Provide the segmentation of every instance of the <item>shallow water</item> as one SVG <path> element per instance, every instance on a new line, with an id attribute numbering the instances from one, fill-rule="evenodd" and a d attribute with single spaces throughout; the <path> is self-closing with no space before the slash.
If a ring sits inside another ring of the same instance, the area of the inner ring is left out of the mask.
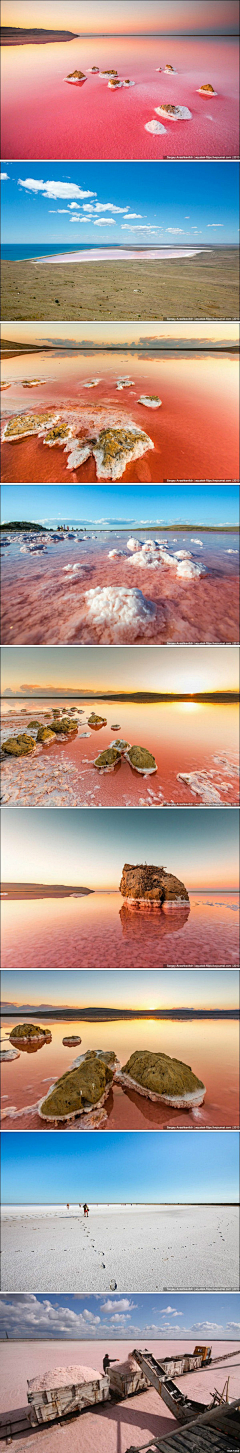
<path id="1" fill-rule="evenodd" d="M 2 155 L 8 158 L 73 159 L 156 159 L 192 157 L 225 158 L 238 156 L 238 49 L 235 37 L 112 37 L 78 38 L 66 43 L 2 47 Z M 107 80 L 86 73 L 91 65 L 99 65 L 99 70 L 112 68 L 118 71 L 119 77 L 134 80 L 135 86 L 115 92 L 108 89 Z M 155 108 L 161 101 L 188 106 L 192 120 L 173 123 L 156 116 Z M 87 74 L 87 79 L 78 85 L 66 84 L 65 78 L 76 68 Z M 153 116 L 165 126 L 164 134 L 153 135 L 144 129 Z M 204 97 L 198 94 L 198 87 L 209 82 L 218 95 Z M 172 75 L 163 73 L 166 64 L 171 64 L 177 73 Z M 160 75 L 156 66 L 164 68 Z"/>
<path id="2" fill-rule="evenodd" d="M 169 532 L 157 528 L 157 538 L 162 541 L 167 539 L 170 552 L 180 549 L 189 550 L 193 561 L 203 566 L 205 573 L 200 577 L 188 580 L 180 578 L 164 563 L 160 570 L 134 565 L 127 548 L 128 533 L 124 530 L 95 532 L 78 539 L 61 536 L 60 542 L 44 541 L 44 551 L 36 555 L 29 550 L 29 537 L 8 537 L 10 543 L 2 548 L 2 643 L 7 644 L 57 644 L 61 643 L 114 644 L 130 643 L 134 640 L 139 644 L 194 643 L 233 643 L 239 641 L 239 540 L 237 532 L 196 531 L 200 544 L 193 543 L 192 531 L 178 530 Z M 118 611 L 117 624 L 111 626 L 103 611 L 100 619 L 87 619 L 85 593 L 88 589 L 109 588 L 139 589 L 145 598 L 156 606 L 155 614 L 144 620 L 139 613 L 133 624 L 132 611 L 129 607 L 129 619 L 121 619 Z M 148 527 L 145 531 L 136 529 L 136 536 L 143 544 L 147 537 L 154 539 L 154 532 Z M 109 559 L 109 552 L 112 548 L 123 552 L 119 558 Z M 34 535 L 33 544 L 39 550 L 39 539 Z M 74 572 L 73 565 L 80 566 L 80 571 Z"/>
<path id="3" fill-rule="evenodd" d="M 147 434 L 154 447 L 147 448 L 143 456 L 128 463 L 121 476 L 122 482 L 233 481 L 238 479 L 238 357 L 229 353 L 190 353 L 171 355 L 167 353 L 155 357 L 124 353 L 94 353 L 93 349 L 88 355 L 59 356 L 42 353 L 38 361 L 36 355 L 7 359 L 4 364 L 4 381 L 12 383 L 4 396 L 4 421 L 18 413 L 45 411 L 57 407 L 74 412 L 77 428 L 90 435 L 109 425 L 129 427 L 133 423 Z M 11 442 L 4 442 L 2 449 L 2 481 L 33 483 L 97 483 L 95 459 L 92 455 L 76 469 L 68 467 L 68 454 L 59 446 L 50 448 L 36 435 Z M 162 405 L 154 410 L 138 402 L 141 395 L 158 395 Z M 117 386 L 118 378 L 129 374 L 133 384 L 119 393 Z M 39 387 L 23 387 L 23 380 L 41 377 L 47 381 Z M 100 377 L 98 385 L 89 390 L 85 386 L 92 377 Z"/>
<path id="4" fill-rule="evenodd" d="M 171 1128 L 202 1129 L 218 1127 L 239 1128 L 239 1026 L 237 1022 L 199 1021 L 184 1022 L 145 1020 L 92 1024 L 76 1019 L 72 1022 L 42 1019 L 37 1010 L 33 1017 L 34 1022 L 48 1024 L 52 1034 L 52 1043 L 30 1050 L 22 1050 L 19 1059 L 2 1065 L 2 1107 L 4 1111 L 4 1129 L 49 1129 L 47 1122 L 42 1122 L 31 1107 L 47 1093 L 48 1085 L 68 1069 L 79 1053 L 84 1053 L 89 1049 L 114 1049 L 121 1066 L 126 1063 L 131 1053 L 139 1048 L 163 1052 L 190 1065 L 206 1086 L 206 1097 L 203 1105 L 193 1112 L 174 1110 L 141 1097 L 136 1091 L 125 1091 L 117 1084 L 110 1092 L 104 1108 L 108 1116 L 103 1129 L 120 1130 Z M 62 1042 L 64 1036 L 73 1033 L 81 1037 L 81 1049 L 64 1046 Z M 16 1021 L 7 1019 L 2 1024 L 2 1037 L 7 1037 L 15 1022 L 24 1022 L 24 1016 L 16 1014 Z M 7 1109 L 14 1106 L 17 1114 L 6 1115 Z M 77 1120 L 74 1124 L 78 1129 L 83 1121 Z"/>
<path id="5" fill-rule="evenodd" d="M 238 934 L 238 895 L 234 893 L 190 893 L 190 904 L 163 909 L 145 904 L 140 905 L 123 901 L 119 892 L 95 892 L 88 897 L 59 899 L 11 900 L 4 897 L 2 903 L 2 967 L 56 967 L 125 968 L 183 966 L 238 966 L 239 941 Z"/>
<path id="6" fill-rule="evenodd" d="M 196 806 L 235 806 L 239 802 L 238 775 L 239 704 L 228 705 L 175 702 L 171 704 L 95 701 L 82 703 L 78 720 L 78 734 L 70 740 L 57 740 L 48 747 L 37 746 L 37 752 L 18 760 L 6 756 L 2 766 L 2 801 L 6 806 L 77 807 L 160 807 L 165 805 Z M 114 772 L 100 775 L 94 766 L 96 756 L 112 743 L 118 736 L 130 743 L 139 743 L 151 752 L 157 764 L 157 772 L 146 778 L 133 770 L 123 757 Z M 50 714 L 56 702 L 34 703 L 33 699 L 23 707 L 3 713 L 2 740 L 28 729 L 28 723 L 35 719 L 46 725 L 45 713 Z M 92 709 L 108 722 L 96 732 L 87 724 Z M 72 709 L 74 704 L 72 698 L 69 703 L 58 701 L 58 708 Z M 190 783 L 179 781 L 179 773 L 192 774 Z M 111 728 L 116 719 L 119 724 L 119 732 Z M 79 700 L 75 705 L 79 711 Z"/>

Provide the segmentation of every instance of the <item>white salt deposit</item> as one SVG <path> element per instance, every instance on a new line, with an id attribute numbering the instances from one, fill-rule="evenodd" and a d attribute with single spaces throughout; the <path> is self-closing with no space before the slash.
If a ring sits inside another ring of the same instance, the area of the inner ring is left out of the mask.
<path id="1" fill-rule="evenodd" d="M 89 388 L 96 387 L 101 381 L 101 379 L 97 377 L 96 378 L 92 378 L 90 381 L 85 382 L 82 386 L 85 388 Z"/>
<path id="2" fill-rule="evenodd" d="M 219 792 L 213 784 L 211 778 L 211 774 L 199 771 L 200 772 L 180 773 L 177 774 L 177 780 L 185 782 L 194 796 L 200 796 L 205 805 L 210 805 L 217 802 L 221 803 L 221 796 Z"/>
<path id="3" fill-rule="evenodd" d="M 158 397 L 144 396 L 144 395 L 139 398 L 138 402 L 148 408 L 155 409 L 161 406 L 162 402 Z"/>
<path id="4" fill-rule="evenodd" d="M 123 552 L 116 549 L 114 549 L 108 552 L 108 557 L 109 559 L 117 557 L 122 556 Z"/>
<path id="5" fill-rule="evenodd" d="M 166 132 L 166 128 L 160 123 L 153 118 L 151 121 L 146 123 L 145 126 L 146 131 L 150 132 L 152 134 L 162 134 Z"/>
<path id="6" fill-rule="evenodd" d="M 117 586 L 113 587 L 93 588 L 86 592 L 85 597 L 88 618 L 100 632 L 100 637 L 104 628 L 106 643 L 136 639 L 140 632 L 146 636 L 151 633 L 153 618 L 156 612 L 154 604 L 145 598 L 140 590 Z"/>
<path id="7" fill-rule="evenodd" d="M 204 571 L 204 567 L 199 565 L 193 561 L 185 559 L 187 560 L 180 561 L 177 567 L 177 575 L 183 579 L 191 579 L 195 577 L 201 576 Z"/>
<path id="8" fill-rule="evenodd" d="M 188 108 L 184 106 L 174 106 L 174 110 L 169 113 L 163 105 L 161 106 L 155 107 L 155 110 L 158 115 L 163 115 L 166 119 L 171 121 L 184 120 L 192 119 L 192 114 Z"/>

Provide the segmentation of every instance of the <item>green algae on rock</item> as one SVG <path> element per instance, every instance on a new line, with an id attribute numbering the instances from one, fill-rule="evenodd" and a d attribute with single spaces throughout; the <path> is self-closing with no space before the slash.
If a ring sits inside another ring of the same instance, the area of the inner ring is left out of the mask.
<path id="1" fill-rule="evenodd" d="M 3 432 L 3 441 L 12 441 L 17 440 L 32 434 L 38 434 L 40 429 L 44 426 L 52 423 L 53 419 L 58 417 L 54 411 L 48 411 L 44 413 L 36 414 L 26 413 L 14 416 L 8 420 Z"/>
<path id="2" fill-rule="evenodd" d="M 117 1068 L 117 1060 L 114 1052 L 88 1051 L 85 1055 L 79 1056 L 78 1062 L 57 1081 L 49 1090 L 47 1095 L 39 1104 L 38 1111 L 40 1118 L 50 1121 L 67 1121 L 92 1109 L 101 1107 L 107 1097 L 113 1081 L 115 1064 Z"/>
<path id="3" fill-rule="evenodd" d="M 28 730 L 33 729 L 39 730 L 41 724 L 40 723 L 38 720 L 32 719 L 28 724 Z"/>
<path id="4" fill-rule="evenodd" d="M 54 740 L 55 734 L 49 727 L 45 726 L 40 726 L 37 733 L 37 742 L 44 744 Z"/>
<path id="5" fill-rule="evenodd" d="M 88 720 L 88 724 L 91 728 L 95 729 L 99 729 L 104 726 L 107 725 L 107 719 L 103 718 L 98 715 L 93 711 L 92 712 L 90 716 L 87 720 Z"/>
<path id="6" fill-rule="evenodd" d="M 43 444 L 46 444 L 50 447 L 64 443 L 67 438 L 71 437 L 71 431 L 69 426 L 64 423 L 60 424 L 56 424 L 49 428 L 43 437 Z"/>
<path id="7" fill-rule="evenodd" d="M 2 753 L 16 757 L 19 757 L 27 755 L 33 751 L 35 747 L 35 738 L 27 735 L 27 732 L 14 737 L 9 737 L 6 741 L 2 743 Z"/>
<path id="8" fill-rule="evenodd" d="M 52 733 L 56 735 L 60 734 L 67 735 L 71 733 L 77 732 L 78 728 L 78 724 L 77 720 L 65 718 L 62 720 L 55 717 L 54 720 L 50 724 L 50 729 Z"/>
<path id="9" fill-rule="evenodd" d="M 37 1042 L 43 1042 L 50 1043 L 52 1040 L 52 1035 L 50 1029 L 35 1024 L 31 1024 L 27 1023 L 19 1024 L 12 1028 L 9 1036 L 11 1043 L 19 1045 L 30 1045 Z"/>
<path id="10" fill-rule="evenodd" d="M 134 1052 L 117 1076 L 118 1080 L 128 1087 L 137 1088 L 140 1093 L 154 1100 L 160 1099 L 165 1103 L 176 1108 L 189 1108 L 202 1104 L 206 1093 L 206 1088 L 189 1066 L 178 1060 L 167 1055 L 163 1052 L 153 1052 L 145 1050 Z"/>
<path id="11" fill-rule="evenodd" d="M 101 773 L 113 771 L 117 764 L 121 762 L 121 752 L 115 746 L 111 745 L 110 747 L 102 751 L 97 757 L 94 762 L 94 767 Z"/>
<path id="12" fill-rule="evenodd" d="M 125 751 L 125 758 L 133 769 L 139 773 L 145 775 L 149 775 L 157 771 L 157 765 L 154 757 L 148 750 L 148 749 L 137 745 L 133 745 Z"/>

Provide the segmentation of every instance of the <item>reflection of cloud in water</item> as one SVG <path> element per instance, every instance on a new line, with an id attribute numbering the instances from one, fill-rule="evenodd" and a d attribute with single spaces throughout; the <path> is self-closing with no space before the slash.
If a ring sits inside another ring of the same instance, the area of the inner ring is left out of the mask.
<path id="1" fill-rule="evenodd" d="M 147 951 L 147 946 L 152 951 L 153 944 L 156 952 L 156 939 L 174 934 L 182 930 L 186 923 L 190 913 L 190 903 L 184 903 L 180 905 L 174 904 L 167 904 L 167 910 L 158 905 L 145 902 L 130 902 L 125 900 L 119 912 L 123 936 L 127 939 L 129 944 L 134 943 L 136 948 L 139 938 L 139 963 L 143 962 L 140 954 Z"/>

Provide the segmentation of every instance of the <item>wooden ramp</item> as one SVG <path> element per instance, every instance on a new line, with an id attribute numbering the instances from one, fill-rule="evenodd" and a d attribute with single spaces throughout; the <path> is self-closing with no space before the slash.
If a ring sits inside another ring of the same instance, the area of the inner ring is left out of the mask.
<path id="1" fill-rule="evenodd" d="M 147 1444 L 133 1445 L 127 1449 L 125 1453 L 240 1453 L 240 1399 L 229 1406 L 225 1404 L 219 1408 L 207 1412 L 191 1424 L 178 1431 L 174 1431 L 163 1438 L 156 1438 L 147 1442 Z"/>

